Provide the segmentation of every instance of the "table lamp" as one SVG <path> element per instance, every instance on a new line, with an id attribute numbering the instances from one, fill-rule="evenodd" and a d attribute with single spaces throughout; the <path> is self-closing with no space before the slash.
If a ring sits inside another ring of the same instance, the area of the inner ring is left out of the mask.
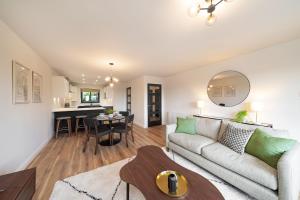
<path id="1" fill-rule="evenodd" d="M 263 104 L 260 102 L 252 102 L 251 105 L 251 110 L 255 112 L 256 117 L 256 121 L 255 121 L 257 124 L 258 120 L 258 113 L 262 111 L 263 107 Z"/>
<path id="2" fill-rule="evenodd" d="M 204 101 L 202 100 L 198 100 L 197 103 L 197 109 L 198 107 L 200 112 L 199 115 L 202 115 L 202 109 L 204 106 Z"/>

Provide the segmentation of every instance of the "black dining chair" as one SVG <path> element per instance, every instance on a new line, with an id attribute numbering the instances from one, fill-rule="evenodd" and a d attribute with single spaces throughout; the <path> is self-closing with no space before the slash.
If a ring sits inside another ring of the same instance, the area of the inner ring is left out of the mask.
<path id="1" fill-rule="evenodd" d="M 127 111 L 119 111 L 119 115 L 120 113 L 121 115 L 127 117 L 125 116 L 129 116 L 129 112 Z"/>
<path id="2" fill-rule="evenodd" d="M 113 132 L 119 133 L 121 138 L 123 133 L 124 134 L 125 134 L 126 145 L 128 148 L 128 136 L 131 131 L 131 134 L 133 142 L 134 142 L 133 129 L 133 125 L 134 115 L 130 115 L 127 117 L 125 117 L 125 119 L 124 123 L 118 123 L 118 125 L 113 127 Z"/>
<path id="3" fill-rule="evenodd" d="M 134 118 L 134 114 L 130 115 L 129 114 L 128 126 L 131 133 L 133 143 L 134 141 L 133 128 Z"/>
<path id="4" fill-rule="evenodd" d="M 90 138 L 91 137 L 95 137 L 96 141 L 95 150 L 95 154 L 97 154 L 98 146 L 102 136 L 109 135 L 110 143 L 112 143 L 111 130 L 110 128 L 102 124 L 95 118 L 85 118 L 84 120 L 86 127 L 86 140 L 84 145 L 83 152 L 85 152 L 87 147 L 87 144 Z"/>
<path id="5" fill-rule="evenodd" d="M 120 120 L 113 120 L 112 123 L 114 126 L 118 126 L 119 123 L 123 123 L 123 125 L 125 121 L 124 120 L 124 119 Z M 125 117 L 129 116 L 129 112 L 127 111 L 119 111 L 118 113 Z"/>

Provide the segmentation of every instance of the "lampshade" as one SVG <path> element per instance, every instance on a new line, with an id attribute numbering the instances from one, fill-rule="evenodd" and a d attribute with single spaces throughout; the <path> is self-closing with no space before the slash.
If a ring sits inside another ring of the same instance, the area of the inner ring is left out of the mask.
<path id="1" fill-rule="evenodd" d="M 204 101 L 203 100 L 199 100 L 198 102 L 197 100 L 197 107 L 199 108 L 203 108 L 204 106 Z"/>
<path id="2" fill-rule="evenodd" d="M 259 112 L 262 111 L 263 107 L 263 104 L 260 102 L 252 102 L 251 105 L 251 110 L 255 112 Z"/>

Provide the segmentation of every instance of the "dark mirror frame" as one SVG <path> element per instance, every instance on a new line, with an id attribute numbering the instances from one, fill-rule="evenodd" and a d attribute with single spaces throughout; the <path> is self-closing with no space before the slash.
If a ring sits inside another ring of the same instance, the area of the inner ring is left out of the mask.
<path id="1" fill-rule="evenodd" d="M 251 89 L 251 85 L 249 80 L 247 76 L 244 74 L 238 71 L 232 70 L 225 70 L 227 71 L 223 71 L 216 74 L 210 79 L 206 88 L 207 92 L 207 94 L 210 100 L 216 105 L 222 107 L 233 107 L 239 105 L 245 101 L 248 97 L 250 93 Z M 226 72 L 234 72 L 239 74 L 245 78 L 248 82 L 249 86 L 249 89 L 246 97 L 239 102 L 234 105 L 228 106 L 224 105 L 226 104 L 220 105 L 222 104 L 217 104 L 210 96 L 208 93 L 208 89 L 210 85 L 211 80 L 218 75 L 223 74 L 221 73 L 225 73 Z"/>

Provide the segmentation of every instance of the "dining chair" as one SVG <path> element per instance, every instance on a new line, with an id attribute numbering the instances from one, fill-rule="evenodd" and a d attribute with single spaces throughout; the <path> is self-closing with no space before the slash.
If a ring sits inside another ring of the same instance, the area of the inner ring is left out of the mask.
<path id="1" fill-rule="evenodd" d="M 120 114 L 123 116 L 129 116 L 129 112 L 127 111 L 119 111 L 119 115 Z"/>
<path id="2" fill-rule="evenodd" d="M 95 137 L 96 141 L 94 154 L 96 155 L 98 150 L 98 146 L 101 139 L 101 137 L 106 136 L 104 135 L 109 135 L 110 143 L 112 143 L 111 130 L 109 127 L 105 126 L 99 122 L 96 118 L 85 118 L 84 121 L 86 126 L 85 130 L 86 134 L 86 140 L 84 145 L 83 152 L 85 152 L 87 147 L 87 144 L 90 138 L 91 137 Z"/>
<path id="3" fill-rule="evenodd" d="M 129 115 L 128 119 L 129 117 L 128 122 L 128 126 L 130 130 L 132 138 L 133 143 L 134 141 L 133 129 L 134 119 L 134 114 L 133 114 Z"/>
<path id="4" fill-rule="evenodd" d="M 122 134 L 125 134 L 126 145 L 128 148 L 128 136 L 131 131 L 131 133 L 133 142 L 134 142 L 133 129 L 133 125 L 134 115 L 128 115 L 130 116 L 126 117 L 125 118 L 124 124 L 123 122 L 121 123 L 117 123 L 119 124 L 113 127 L 113 132 L 120 133 L 120 137 L 122 137 Z"/>

